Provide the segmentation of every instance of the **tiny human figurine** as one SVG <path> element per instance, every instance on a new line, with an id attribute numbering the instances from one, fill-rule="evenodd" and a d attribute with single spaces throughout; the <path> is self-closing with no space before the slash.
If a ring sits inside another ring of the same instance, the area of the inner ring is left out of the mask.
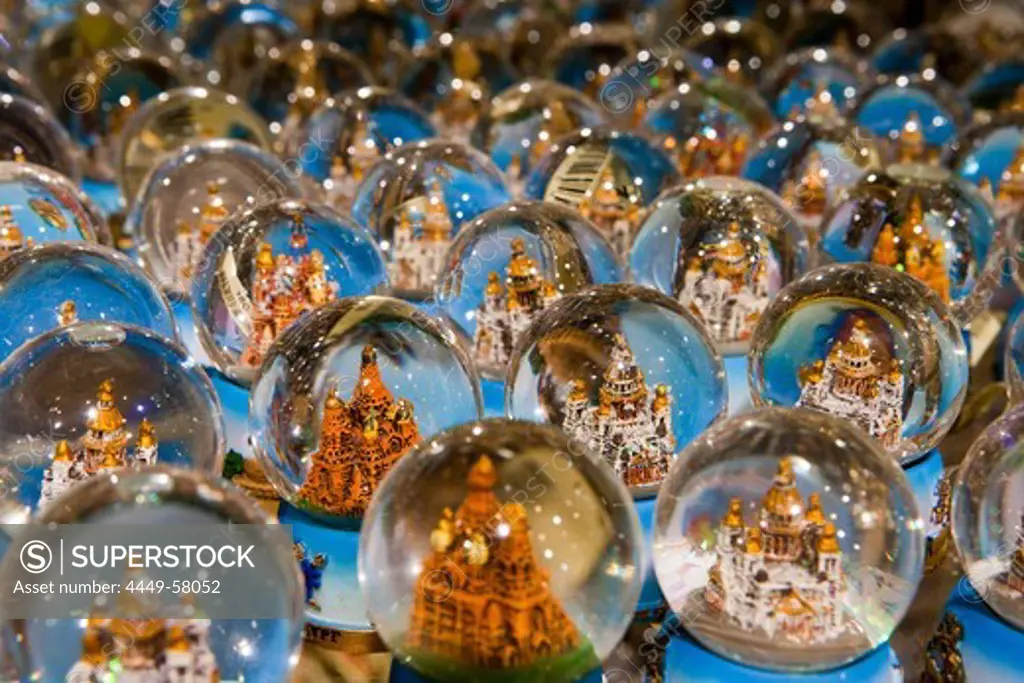
<path id="1" fill-rule="evenodd" d="M 398 221 L 393 237 L 392 258 L 389 268 L 389 274 L 395 289 L 415 290 L 433 287 L 434 282 L 444 267 L 444 259 L 450 246 L 453 226 L 439 179 L 435 176 L 429 183 L 426 196 L 415 198 L 399 208 L 394 219 Z"/>
<path id="2" fill-rule="evenodd" d="M 317 553 L 314 557 L 309 557 L 305 544 L 296 541 L 293 545 L 294 555 L 300 566 L 304 578 L 305 594 L 305 605 L 316 612 L 321 612 L 321 606 L 315 597 L 322 587 L 323 575 L 328 564 L 328 559 L 324 553 Z"/>

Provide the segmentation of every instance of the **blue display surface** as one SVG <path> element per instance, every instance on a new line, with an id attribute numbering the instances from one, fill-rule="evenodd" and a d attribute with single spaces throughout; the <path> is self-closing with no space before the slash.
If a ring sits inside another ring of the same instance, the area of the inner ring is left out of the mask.
<path id="1" fill-rule="evenodd" d="M 234 451 L 247 458 L 251 457 L 248 436 L 249 390 L 233 381 L 217 369 L 209 366 L 204 367 L 211 380 L 221 405 L 224 419 L 226 452 Z"/>
<path id="2" fill-rule="evenodd" d="M 390 670 L 389 683 L 444 683 L 439 681 L 435 681 L 424 676 L 397 660 L 393 660 Z M 574 683 L 601 683 L 603 679 L 603 672 L 599 668 Z M 530 683 L 543 683 L 543 680 L 537 680 Z"/>
<path id="3" fill-rule="evenodd" d="M 913 464 L 904 468 L 919 507 L 921 517 L 926 520 L 928 537 L 935 537 L 941 529 L 929 521 L 931 511 L 938 501 L 937 489 L 943 474 L 943 459 L 941 454 L 937 449 L 931 451 Z"/>
<path id="4" fill-rule="evenodd" d="M 753 406 L 748 377 L 748 363 L 746 355 L 723 356 L 723 360 L 728 386 L 728 415 L 734 415 L 751 410 Z"/>
<path id="5" fill-rule="evenodd" d="M 665 599 L 658 584 L 654 569 L 652 548 L 653 542 L 655 508 L 656 498 L 652 497 L 636 501 L 636 507 L 643 536 L 643 557 L 642 555 L 644 580 L 636 612 L 641 618 L 659 610 L 665 605 Z"/>
<path id="6" fill-rule="evenodd" d="M 962 625 L 963 639 L 959 643 L 959 651 L 962 657 L 966 681 L 1007 681 L 1020 679 L 1020 652 L 1024 651 L 1024 634 L 996 615 L 984 602 L 981 596 L 964 577 L 954 589 L 947 604 L 947 611 L 955 615 Z"/>

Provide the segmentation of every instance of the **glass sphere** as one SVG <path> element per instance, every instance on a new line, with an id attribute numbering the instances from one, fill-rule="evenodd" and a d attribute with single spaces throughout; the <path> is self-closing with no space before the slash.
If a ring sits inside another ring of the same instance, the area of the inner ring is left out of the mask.
<path id="1" fill-rule="evenodd" d="M 512 86 L 492 99 L 491 105 L 477 123 L 470 138 L 474 146 L 488 153 L 497 167 L 505 172 L 509 187 L 514 196 L 521 196 L 526 177 L 551 148 L 556 140 L 580 128 L 599 126 L 604 120 L 604 113 L 597 104 L 577 91 L 552 81 L 530 80 Z"/>
<path id="2" fill-rule="evenodd" d="M 358 526 L 383 477 L 419 443 L 442 430 L 480 417 L 482 406 L 478 379 L 462 346 L 458 344 L 450 328 L 402 300 L 379 296 L 347 297 L 310 312 L 285 331 L 268 351 L 263 367 L 252 387 L 250 405 L 251 444 L 270 481 L 284 499 L 332 526 Z M 362 472 L 360 485 L 348 488 L 335 484 L 347 471 L 353 467 Z"/>
<path id="3" fill-rule="evenodd" d="M 183 81 L 180 66 L 168 56 L 136 49 L 125 53 L 101 51 L 79 70 L 64 95 L 64 106 L 57 110 L 65 127 L 81 150 L 85 174 L 90 179 L 106 182 L 114 182 L 117 165 L 117 147 L 122 131 L 144 102 L 168 90 L 179 87 Z"/>
<path id="4" fill-rule="evenodd" d="M 617 123 L 629 128 L 640 126 L 647 111 L 660 96 L 685 84 L 693 84 L 710 80 L 721 75 L 710 58 L 682 48 L 675 47 L 669 50 L 643 50 L 619 63 L 599 93 L 600 103 L 615 119 Z"/>
<path id="5" fill-rule="evenodd" d="M 623 636 L 633 616 L 643 578 L 641 537 L 636 512 L 623 487 L 596 457 L 553 427 L 505 420 L 490 420 L 456 428 L 436 437 L 399 463 L 374 498 L 360 537 L 360 577 L 372 622 L 397 658 L 436 681 L 576 681 L 593 672 Z M 509 632 L 504 661 L 491 655 L 476 635 L 484 620 L 499 620 Z M 500 598 L 511 590 L 529 597 L 519 604 Z"/>
<path id="6" fill-rule="evenodd" d="M 806 115 L 799 115 L 785 122 L 759 141 L 747 160 L 742 172 L 743 177 L 758 182 L 778 194 L 808 232 L 812 239 L 816 239 L 822 218 L 851 185 L 857 182 L 865 172 L 882 165 L 878 143 L 871 133 L 837 116 L 828 104 L 817 99 L 814 111 Z"/>
<path id="7" fill-rule="evenodd" d="M 133 468 L 159 463 L 176 465 L 220 475 L 223 457 L 224 431 L 221 408 L 209 378 L 177 343 L 143 328 L 111 322 L 80 322 L 45 333 L 19 348 L 0 367 L 0 408 L 5 416 L 0 435 L 0 462 L 9 476 L 8 488 L 22 504 L 43 507 L 77 482 L 124 467 Z M 104 435 L 104 443 L 97 443 L 95 433 Z"/>
<path id="8" fill-rule="evenodd" d="M 254 111 L 233 95 L 203 88 L 185 87 L 164 92 L 145 103 L 129 120 L 122 132 L 118 168 L 118 184 L 127 198 L 136 197 L 146 175 L 162 157 L 184 145 L 207 139 L 222 138 L 248 142 L 268 152 L 273 150 L 273 141 L 266 124 Z"/>
<path id="9" fill-rule="evenodd" d="M 545 77 L 563 84 L 583 93 L 595 101 L 599 100 L 614 67 L 626 59 L 635 56 L 639 48 L 636 32 L 630 26 L 623 24 L 593 25 L 585 23 L 574 27 L 557 41 L 547 55 L 542 68 Z"/>
<path id="10" fill-rule="evenodd" d="M 18 643 L 17 660 L 21 679 L 50 683 L 83 683 L 96 675 L 95 680 L 116 680 L 124 670 L 116 655 L 128 647 L 138 657 L 133 664 L 156 668 L 170 649 L 161 636 L 183 626 L 193 637 L 192 646 L 211 655 L 213 667 L 220 677 L 206 680 L 271 682 L 288 680 L 297 660 L 302 630 L 302 578 L 292 553 L 265 553 L 266 561 L 255 560 L 260 568 L 260 606 L 282 617 L 257 619 L 202 618 L 206 606 L 223 597 L 199 594 L 161 596 L 158 607 L 132 593 L 122 592 L 117 596 L 122 602 L 114 612 L 153 619 L 105 618 L 112 612 L 109 604 L 97 615 L 102 599 L 88 594 L 62 597 L 91 618 L 71 619 L 37 619 L 0 623 L 0 634 Z M 214 474 L 160 466 L 142 469 L 125 469 L 113 474 L 97 474 L 33 520 L 43 524 L 80 525 L 84 540 L 102 525 L 147 525 L 178 528 L 188 525 L 223 525 L 226 533 L 238 534 L 239 542 L 251 534 L 256 538 L 269 520 L 249 498 Z M 153 628 L 158 638 L 131 648 L 143 628 Z M 98 638 L 102 649 L 95 660 L 88 649 Z M 140 578 L 128 569 L 123 578 L 140 582 Z M 159 609 L 161 615 L 174 615 L 174 620 L 157 617 L 149 609 Z"/>
<path id="11" fill-rule="evenodd" d="M 979 59 L 980 54 L 973 35 L 967 44 L 942 25 L 932 25 L 910 31 L 899 27 L 879 43 L 871 59 L 872 66 L 881 73 L 892 75 L 922 73 L 927 70 L 951 83 L 962 84 L 981 66 Z"/>
<path id="12" fill-rule="evenodd" d="M 178 333 L 167 301 L 158 288 L 134 262 L 111 249 L 83 242 L 46 244 L 19 251 L 0 262 L 0 319 L 7 321 L 4 334 L 0 338 L 0 363 L 21 345 L 53 329 L 81 321 L 116 322 L 149 329 L 168 339 L 177 341 Z"/>
<path id="13" fill-rule="evenodd" d="M 52 169 L 76 183 L 81 182 L 81 173 L 78 162 L 73 153 L 73 146 L 67 132 L 57 119 L 41 104 L 17 95 L 1 94 L 0 99 L 0 159 L 7 161 L 28 162 Z"/>
<path id="14" fill-rule="evenodd" d="M 870 171 L 848 189 L 822 223 L 818 247 L 824 259 L 842 263 L 868 261 L 890 267 L 918 278 L 935 291 L 944 302 L 958 304 L 966 300 L 995 266 L 997 228 L 992 209 L 981 193 L 973 186 L 941 168 L 919 164 L 889 166 L 885 171 Z"/>
<path id="15" fill-rule="evenodd" d="M 1006 347 L 1004 351 L 1004 367 L 1005 377 L 1009 386 L 1010 401 L 1015 404 L 1024 402 L 1024 321 L 1024 315 L 1017 315 L 1007 331 Z"/>
<path id="16" fill-rule="evenodd" d="M 518 80 L 517 74 L 506 56 L 503 43 L 496 36 L 468 38 L 445 33 L 427 47 L 417 52 L 414 64 L 399 78 L 399 90 L 430 113 L 434 126 L 447 137 L 468 143 L 470 134 L 487 108 L 493 95 L 506 89 Z"/>
<path id="17" fill-rule="evenodd" d="M 809 267 L 808 236 L 777 196 L 756 183 L 724 177 L 710 177 L 673 188 L 660 195 L 645 214 L 630 252 L 630 266 L 635 282 L 657 289 L 678 301 L 704 322 L 705 329 L 724 356 L 744 352 L 762 311 L 780 289 L 803 274 Z"/>
<path id="18" fill-rule="evenodd" d="M 48 104 L 46 99 L 30 78 L 13 66 L 5 64 L 0 64 L 0 92 L 24 97 L 40 104 Z"/>
<path id="19" fill-rule="evenodd" d="M 891 26 L 884 15 L 879 12 L 880 8 L 873 6 L 869 8 L 857 2 L 818 2 L 805 5 L 794 25 L 788 27 L 786 42 L 791 48 L 820 47 L 830 46 L 849 52 L 862 54 L 868 52 Z"/>
<path id="20" fill-rule="evenodd" d="M 0 260 L 17 251 L 36 244 L 63 241 L 87 241 L 109 243 L 109 235 L 105 224 L 94 207 L 71 180 L 53 170 L 27 162 L 0 161 Z"/>
<path id="21" fill-rule="evenodd" d="M 922 576 L 925 548 L 924 523 L 906 474 L 865 433 L 832 416 L 801 410 L 772 408 L 736 416 L 712 428 L 682 452 L 659 493 L 655 512 L 654 565 L 661 589 L 690 634 L 715 653 L 750 666 L 779 671 L 810 672 L 836 668 L 857 659 L 887 641 L 907 611 Z"/>
<path id="22" fill-rule="evenodd" d="M 548 3 L 537 3 L 533 0 L 502 0 L 498 2 L 484 2 L 468 3 L 465 14 L 457 25 L 460 35 L 477 36 L 493 35 L 496 31 L 506 43 L 511 62 L 516 70 L 524 76 L 539 77 L 546 54 L 545 46 L 554 45 L 556 41 L 569 31 L 571 21 L 566 12 L 567 8 Z"/>
<path id="23" fill-rule="evenodd" d="M 951 142 L 970 119 L 970 106 L 946 83 L 936 78 L 928 80 L 918 75 L 879 76 L 874 85 L 864 91 L 859 104 L 852 114 L 857 124 L 888 143 L 890 160 L 900 163 L 936 163 L 942 146 Z"/>
<path id="24" fill-rule="evenodd" d="M 706 56 L 734 83 L 753 87 L 759 82 L 767 67 L 783 56 L 782 45 L 774 33 L 763 24 L 754 19 L 730 17 L 712 19 L 703 23 L 698 30 L 693 31 L 684 42 L 684 47 Z"/>
<path id="25" fill-rule="evenodd" d="M 1024 112 L 1024 59 L 1018 58 L 1002 60 L 997 63 L 987 63 L 962 87 L 962 92 L 976 111 L 976 115 L 981 112 Z"/>
<path id="26" fill-rule="evenodd" d="M 781 119 L 808 112 L 822 100 L 830 104 L 839 112 L 844 112 L 854 107 L 861 92 L 878 77 L 864 62 L 856 59 L 847 52 L 833 48 L 813 47 L 789 53 L 773 65 L 766 74 L 762 90 L 772 105 L 776 116 Z"/>
<path id="27" fill-rule="evenodd" d="M 514 418 L 551 422 L 604 458 L 636 497 L 653 496 L 675 459 L 676 453 L 712 423 L 724 416 L 727 406 L 727 389 L 722 361 L 703 325 L 680 303 L 652 289 L 633 285 L 601 285 L 558 300 L 529 329 L 516 346 L 506 377 L 505 400 L 507 414 Z M 615 419 L 628 413 L 633 419 Z"/>
<path id="28" fill-rule="evenodd" d="M 606 127 L 584 128 L 557 141 L 528 177 L 524 191 L 525 198 L 561 203 L 575 209 L 594 223 L 620 256 L 625 257 L 634 231 L 640 220 L 642 209 L 651 203 L 661 191 L 678 183 L 680 176 L 671 158 L 654 142 L 643 136 Z"/>
<path id="29" fill-rule="evenodd" d="M 990 425 L 972 445 L 957 471 L 953 487 L 951 518 L 952 532 L 966 577 L 972 587 L 997 614 L 1018 629 L 1024 629 L 1024 610 L 1019 599 L 1021 589 L 1021 547 L 1024 530 L 1024 510 L 1019 495 L 1024 474 L 1019 466 L 1022 435 L 1024 431 L 1024 407 L 1017 405 Z"/>
<path id="30" fill-rule="evenodd" d="M 405 97 L 389 89 L 374 87 L 365 87 L 341 93 L 327 100 L 323 106 L 317 109 L 290 143 L 292 154 L 301 164 L 304 175 L 320 183 L 330 204 L 339 211 L 350 212 L 359 185 L 375 163 L 389 151 L 404 144 L 433 138 L 436 133 L 426 113 Z"/>
<path id="31" fill-rule="evenodd" d="M 163 157 L 147 176 L 133 203 L 126 220 L 125 232 L 139 236 L 139 255 L 151 274 L 162 287 L 178 294 L 187 293 L 202 256 L 203 249 L 224 223 L 243 209 L 288 197 L 302 196 L 302 188 L 295 177 L 272 155 L 246 143 L 217 139 L 184 146 Z"/>
<path id="32" fill-rule="evenodd" d="M 389 263 L 388 269 L 391 283 L 397 290 L 415 293 L 430 293 L 443 268 L 445 256 L 454 236 L 464 223 L 484 212 L 507 202 L 510 196 L 501 173 L 482 152 L 458 142 L 434 139 L 404 145 L 389 152 L 373 166 L 358 190 L 352 207 L 352 216 L 375 235 Z"/>
<path id="33" fill-rule="evenodd" d="M 1024 204 L 1024 111 L 994 115 L 989 121 L 976 123 L 967 128 L 960 137 L 944 150 L 943 163 L 960 177 L 980 188 L 981 192 L 992 203 L 997 219 L 1004 225 L 1009 225 Z"/>
<path id="34" fill-rule="evenodd" d="M 437 288 L 437 304 L 470 337 L 473 358 L 477 368 L 486 379 L 499 380 L 503 378 L 516 343 L 539 314 L 560 298 L 594 285 L 618 282 L 621 278 L 621 268 L 609 245 L 593 225 L 575 212 L 559 204 L 521 201 L 511 203 L 486 212 L 469 223 L 456 237 L 448 253 L 446 266 Z"/>
<path id="35" fill-rule="evenodd" d="M 937 295 L 919 280 L 880 266 L 864 263 L 826 266 L 815 270 L 783 289 L 766 308 L 752 339 L 749 357 L 751 393 L 755 404 L 805 407 L 842 417 L 866 432 L 903 465 L 922 457 L 937 446 L 956 420 L 965 397 L 969 371 L 967 353 L 960 327 Z"/>
<path id="36" fill-rule="evenodd" d="M 202 345 L 217 367 L 234 379 L 250 383 L 274 340 L 304 313 L 340 297 L 369 294 L 388 287 L 385 259 L 370 234 L 344 214 L 340 214 L 326 206 L 300 200 L 282 199 L 248 210 L 225 225 L 205 247 L 192 283 L 192 303 Z"/>

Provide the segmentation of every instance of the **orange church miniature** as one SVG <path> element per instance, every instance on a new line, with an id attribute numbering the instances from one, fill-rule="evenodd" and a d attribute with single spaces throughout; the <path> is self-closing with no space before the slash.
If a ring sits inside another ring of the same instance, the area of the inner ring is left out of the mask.
<path id="1" fill-rule="evenodd" d="M 950 282 L 945 261 L 945 245 L 941 238 L 931 240 L 924 218 L 924 213 L 920 197 L 915 193 L 910 200 L 908 209 L 897 231 L 891 223 L 886 223 L 877 240 L 871 256 L 871 262 L 888 266 L 913 276 L 926 284 L 937 293 L 944 302 L 948 302 L 950 298 Z"/>
<path id="2" fill-rule="evenodd" d="M 332 389 L 325 403 L 320 432 L 320 447 L 311 457 L 311 464 L 304 483 L 298 494 L 300 505 L 306 508 L 346 517 L 362 517 L 376 488 L 394 464 L 421 440 L 411 404 L 404 399 L 395 400 L 382 381 L 374 348 L 368 345 L 363 348 L 360 374 L 351 401 L 345 402 Z"/>
<path id="3" fill-rule="evenodd" d="M 423 563 L 412 613 L 405 647 L 430 657 L 450 659 L 471 668 L 502 670 L 528 667 L 575 653 L 581 649 L 581 635 L 550 589 L 548 573 L 538 564 L 534 556 L 526 510 L 517 502 L 500 503 L 494 492 L 498 472 L 490 458 L 482 455 L 469 471 L 467 496 L 454 514 L 447 508 L 430 538 L 432 550 Z M 451 580 L 440 583 L 428 580 L 441 574 Z"/>

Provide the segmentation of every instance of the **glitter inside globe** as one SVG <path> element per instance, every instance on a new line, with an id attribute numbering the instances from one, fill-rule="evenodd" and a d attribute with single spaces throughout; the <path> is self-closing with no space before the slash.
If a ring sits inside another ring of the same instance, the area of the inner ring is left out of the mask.
<path id="1" fill-rule="evenodd" d="M 688 50 L 675 47 L 669 50 L 642 50 L 634 56 L 630 56 L 618 64 L 599 94 L 601 105 L 624 127 L 631 128 L 640 125 L 648 109 L 659 96 L 682 85 L 706 81 L 721 75 L 711 59 Z"/>
<path id="2" fill-rule="evenodd" d="M 36 102 L 17 95 L 3 94 L 0 98 L 0 159 L 7 161 L 28 162 L 49 168 L 67 177 L 74 182 L 80 182 L 81 174 L 78 162 L 73 153 L 73 147 L 67 133 L 54 116 L 44 107 Z"/>
<path id="3" fill-rule="evenodd" d="M 1022 485 L 1019 461 L 1024 431 L 1024 408 L 1018 405 L 991 424 L 973 444 L 957 471 L 953 489 L 951 517 L 952 531 L 969 586 L 1001 617 L 1018 629 L 1024 628 L 1024 611 L 1019 598 L 1024 586 L 1024 507 L 1016 493 Z"/>
<path id="4" fill-rule="evenodd" d="M 701 24 L 700 28 L 690 33 L 684 43 L 685 47 L 709 58 L 725 73 L 727 78 L 745 86 L 751 86 L 759 81 L 761 74 L 783 54 L 781 43 L 773 32 L 758 20 L 730 17 L 712 19 Z"/>
<path id="5" fill-rule="evenodd" d="M 426 113 L 405 97 L 391 90 L 377 87 L 365 87 L 337 94 L 315 111 L 299 133 L 290 143 L 293 155 L 302 164 L 303 174 L 321 183 L 330 204 L 340 211 L 349 211 L 359 185 L 366 177 L 371 167 L 387 152 L 406 143 L 424 140 L 435 136 L 435 130 Z"/>
<path id="6" fill-rule="evenodd" d="M 708 333 L 723 354 L 736 354 L 744 351 L 762 312 L 777 292 L 806 271 L 810 262 L 807 235 L 777 196 L 756 183 L 732 178 L 710 177 L 673 188 L 660 195 L 645 215 L 631 250 L 630 266 L 635 282 L 655 288 L 677 300 L 702 320 Z"/>
<path id="7" fill-rule="evenodd" d="M 554 44 L 544 61 L 543 72 L 546 77 L 578 90 L 595 101 L 601 101 L 603 92 L 615 66 L 636 54 L 639 47 L 636 34 L 630 25 L 620 24 L 594 25 L 586 23 L 574 27 Z"/>
<path id="8" fill-rule="evenodd" d="M 940 24 L 914 30 L 898 29 L 879 43 L 871 61 L 873 67 L 882 73 L 892 75 L 922 73 L 927 70 L 953 83 L 964 83 L 980 66 L 978 46 L 973 39 L 966 44 Z"/>
<path id="9" fill-rule="evenodd" d="M 727 392 L 722 362 L 702 324 L 679 303 L 651 289 L 633 285 L 601 285 L 558 300 L 531 327 L 517 345 L 506 377 L 505 408 L 509 417 L 553 423 L 605 459 L 636 497 L 652 496 L 667 473 L 678 451 L 726 412 Z"/>
<path id="10" fill-rule="evenodd" d="M 364 524 L 360 542 L 360 575 L 372 622 L 396 658 L 433 680 L 467 683 L 474 681 L 576 681 L 595 671 L 624 633 L 632 618 L 642 581 L 640 531 L 636 514 L 625 490 L 598 459 L 553 427 L 505 420 L 491 420 L 455 428 L 430 440 L 400 462 L 378 491 Z M 480 624 L 492 619 L 507 631 L 498 656 L 478 637 Z M 513 590 L 522 597 L 514 602 L 501 597 Z"/>
<path id="11" fill-rule="evenodd" d="M 521 196 L 526 177 L 551 148 L 556 140 L 580 128 L 596 126 L 604 121 L 604 113 L 593 101 L 573 89 L 551 81 L 529 80 L 512 86 L 494 98 L 489 108 L 477 123 L 471 137 L 474 146 L 487 152 L 496 166 L 504 172 L 513 195 Z"/>
<path id="12" fill-rule="evenodd" d="M 989 121 L 975 124 L 966 129 L 962 135 L 947 148 L 943 164 L 953 170 L 961 177 L 979 187 L 984 195 L 992 202 L 997 219 L 1004 225 L 1010 224 L 1024 203 L 1024 111 L 996 115 Z"/>
<path id="13" fill-rule="evenodd" d="M 211 140 L 181 147 L 172 154 L 164 156 L 147 176 L 133 204 L 126 221 L 126 232 L 139 236 L 139 254 L 152 275 L 163 288 L 179 294 L 188 293 L 204 248 L 225 222 L 245 209 L 260 204 L 271 203 L 279 198 L 301 196 L 302 188 L 277 158 L 249 144 L 227 140 Z"/>
<path id="14" fill-rule="evenodd" d="M 465 222 L 490 209 L 505 203 L 510 199 L 502 174 L 482 152 L 457 142 L 435 139 L 405 145 L 387 153 L 371 170 L 357 191 L 351 214 L 375 235 L 388 261 L 391 284 L 398 290 L 415 293 L 430 293 L 443 268 L 445 256 L 455 234 Z"/>
<path id="15" fill-rule="evenodd" d="M 680 177 L 671 158 L 649 139 L 638 134 L 602 127 L 595 129 L 585 128 L 556 142 L 547 156 L 534 169 L 527 180 L 524 193 L 527 198 L 561 203 L 575 209 L 595 224 L 620 256 L 626 254 L 632 234 L 639 222 L 642 209 L 654 200 L 661 191 L 679 182 Z"/>
<path id="16" fill-rule="evenodd" d="M 142 270 L 125 256 L 99 245 L 69 242 L 48 244 L 17 252 L 0 262 L 0 319 L 8 321 L 0 340 L 0 362 L 26 342 L 53 329 L 81 321 L 116 322 L 149 329 L 168 339 L 176 340 L 178 335 L 167 300 Z"/>
<path id="17" fill-rule="evenodd" d="M 84 618 L 36 619 L 0 622 L 0 633 L 7 642 L 18 643 L 10 658 L 19 677 L 45 683 L 73 683 L 97 676 L 115 680 L 129 660 L 135 671 L 158 672 L 167 659 L 203 680 L 244 681 L 286 681 L 298 658 L 302 626 L 302 579 L 292 553 L 280 550 L 280 539 L 269 551 L 263 540 L 251 558 L 259 569 L 259 578 L 253 579 L 252 590 L 259 590 L 259 609 L 277 618 L 240 619 L 219 617 L 228 611 L 239 609 L 219 604 L 226 596 L 209 593 L 169 594 L 172 581 L 168 578 L 164 595 L 155 602 L 127 586 L 148 585 L 169 575 L 180 577 L 183 571 L 164 569 L 107 569 L 111 578 L 120 577 L 118 593 L 97 596 L 87 592 L 62 596 L 69 611 L 80 611 Z M 239 543 L 278 536 L 265 515 L 241 492 L 225 484 L 219 475 L 160 466 L 98 474 L 37 517 L 39 523 L 78 526 L 68 541 L 94 539 L 100 534 L 112 534 L 119 525 L 151 526 L 153 537 L 190 527 L 221 528 Z M 226 576 L 222 569 L 198 570 L 203 577 Z"/>
<path id="18" fill-rule="evenodd" d="M 0 435 L 0 449 L 6 470 L 14 476 L 8 488 L 25 505 L 44 507 L 76 483 L 100 473 L 158 463 L 177 465 L 216 474 L 221 472 L 224 439 L 221 409 L 209 379 L 180 346 L 144 328 L 105 322 L 81 322 L 49 332 L 21 347 L 0 366 L 0 404 L 6 417 Z"/>
<path id="19" fill-rule="evenodd" d="M 905 464 L 920 458 L 936 447 L 954 423 L 967 393 L 968 359 L 961 331 L 949 311 L 934 292 L 918 280 L 885 267 L 869 264 L 831 265 L 814 270 L 782 290 L 764 312 L 751 342 L 749 379 L 755 405 L 801 406 L 842 417 L 869 433 L 892 456 Z"/>
<path id="20" fill-rule="evenodd" d="M 541 202 L 513 202 L 485 213 L 470 222 L 457 236 L 449 252 L 447 265 L 437 289 L 439 306 L 472 340 L 472 355 L 477 367 L 487 379 L 503 379 L 516 342 L 540 314 L 557 300 L 594 284 L 614 283 L 620 279 L 620 266 L 610 247 L 594 226 L 573 211 L 561 205 Z"/>
<path id="21" fill-rule="evenodd" d="M 782 118 L 806 112 L 817 104 L 814 100 L 823 100 L 833 105 L 837 111 L 843 112 L 855 106 L 859 93 L 876 78 L 866 65 L 854 58 L 848 52 L 822 47 L 813 47 L 790 53 L 775 63 L 765 76 L 764 90 L 773 107 L 777 117 Z"/>
<path id="22" fill-rule="evenodd" d="M 760 183 L 779 195 L 812 237 L 816 237 L 822 218 L 847 188 L 857 182 L 868 169 L 876 168 L 882 163 L 877 142 L 871 133 L 840 118 L 827 104 L 823 110 L 813 110 L 808 115 L 799 115 L 787 121 L 759 141 L 751 153 L 743 169 L 743 177 Z"/>
<path id="23" fill-rule="evenodd" d="M 368 294 L 387 287 L 386 262 L 371 235 L 347 216 L 320 204 L 284 199 L 251 209 L 231 220 L 205 248 L 192 283 L 192 302 L 201 342 L 208 355 L 223 372 L 245 384 L 253 379 L 273 341 L 303 313 L 341 297 Z"/>
<path id="24" fill-rule="evenodd" d="M 118 183 L 127 198 L 135 198 L 145 176 L 164 156 L 184 145 L 212 138 L 224 138 L 249 142 L 266 151 L 272 151 L 272 139 L 265 122 L 236 96 L 203 88 L 188 87 L 166 91 L 146 102 L 131 118 L 121 133 L 120 156 L 118 160 Z"/>
<path id="25" fill-rule="evenodd" d="M 654 562 L 660 586 L 688 632 L 715 653 L 750 666 L 780 671 L 807 672 L 830 669 L 852 662 L 887 641 L 910 606 L 922 575 L 924 555 L 924 524 L 906 474 L 863 432 L 834 417 L 809 411 L 773 408 L 737 416 L 713 428 L 683 451 L 659 493 L 655 515 Z"/>
<path id="26" fill-rule="evenodd" d="M 870 171 L 845 192 L 834 209 L 822 222 L 818 246 L 824 259 L 842 263 L 869 262 L 887 266 L 920 279 L 935 291 L 944 302 L 963 303 L 977 288 L 978 284 L 996 265 L 996 224 L 991 207 L 978 189 L 944 169 L 921 164 L 892 165 L 884 171 Z"/>

